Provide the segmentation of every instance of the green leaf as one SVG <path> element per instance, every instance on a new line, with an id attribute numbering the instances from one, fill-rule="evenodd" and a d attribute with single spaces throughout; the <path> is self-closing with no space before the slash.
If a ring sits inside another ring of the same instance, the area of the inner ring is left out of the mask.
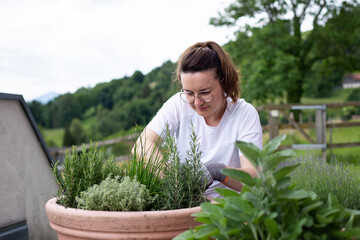
<path id="1" fill-rule="evenodd" d="M 276 137 L 267 143 L 263 148 L 262 152 L 266 154 L 263 155 L 266 155 L 270 154 L 276 150 L 280 145 L 282 141 L 287 137 L 285 136 L 287 135 L 283 134 Z"/>
<path id="2" fill-rule="evenodd" d="M 354 219 L 356 217 L 352 214 L 351 214 L 349 219 L 346 225 L 346 228 L 349 228 L 347 229 L 352 228 Z"/>
<path id="3" fill-rule="evenodd" d="M 297 221 L 292 221 L 295 223 L 290 227 L 296 235 L 300 235 L 302 232 L 303 225 L 307 222 L 307 219 L 305 218 L 303 218 Z"/>
<path id="4" fill-rule="evenodd" d="M 257 146 L 252 143 L 248 143 L 240 141 L 238 141 L 235 143 L 236 145 L 244 155 L 254 166 L 256 169 L 259 165 L 259 157 L 261 156 L 260 151 L 260 150 Z"/>
<path id="5" fill-rule="evenodd" d="M 191 240 L 195 239 L 195 236 L 193 231 L 192 230 L 188 230 L 179 235 L 172 239 L 175 240 Z"/>
<path id="6" fill-rule="evenodd" d="M 205 224 L 212 224 L 212 221 L 207 217 L 197 217 L 199 218 L 195 218 L 195 221 Z"/>
<path id="7" fill-rule="evenodd" d="M 227 207 L 224 209 L 224 213 L 227 218 L 231 221 L 237 222 L 239 225 L 242 222 L 246 222 L 250 219 L 250 215 L 234 210 L 232 207 Z"/>
<path id="8" fill-rule="evenodd" d="M 263 158 L 262 164 L 266 170 L 271 170 L 276 168 L 279 164 L 280 163 L 286 160 L 295 156 L 295 154 L 292 150 L 288 149 L 289 150 L 285 150 L 278 152 L 272 154 L 264 157 Z"/>
<path id="9" fill-rule="evenodd" d="M 302 189 L 300 190 L 286 190 L 279 194 L 278 197 L 279 199 L 292 200 L 296 200 L 303 199 L 309 197 L 309 195 L 308 191 Z"/>
<path id="10" fill-rule="evenodd" d="M 302 214 L 304 214 L 309 213 L 309 212 L 322 206 L 322 202 L 321 201 L 317 201 L 309 200 L 310 201 L 306 202 L 306 204 L 301 210 Z"/>
<path id="11" fill-rule="evenodd" d="M 279 169 L 276 170 L 273 174 L 274 178 L 277 180 L 281 179 L 282 178 L 287 175 L 300 165 L 302 164 L 299 163 L 297 164 L 296 164 L 289 166 L 283 167 Z"/>
<path id="12" fill-rule="evenodd" d="M 215 199 L 211 199 L 216 202 L 216 204 L 222 207 L 225 202 L 225 199 L 223 198 L 213 198 Z M 219 188 L 215 188 L 215 192 L 217 189 Z"/>
<path id="13" fill-rule="evenodd" d="M 203 238 L 216 235 L 219 233 L 219 229 L 216 226 L 212 225 L 205 225 L 204 227 L 197 231 L 194 235 L 197 239 L 199 238 Z"/>
<path id="14" fill-rule="evenodd" d="M 209 218 L 214 222 L 218 222 L 223 217 L 223 213 L 220 207 L 214 204 L 208 203 L 209 202 L 201 204 L 201 208 L 202 210 L 205 214 L 209 214 Z"/>
<path id="15" fill-rule="evenodd" d="M 221 196 L 226 198 L 227 197 L 232 197 L 230 196 L 237 197 L 242 196 L 239 193 L 233 190 L 222 188 L 215 188 L 215 191 L 221 195 Z M 222 200 L 224 199 L 220 199 L 218 200 Z M 216 199 L 215 201 L 217 201 Z"/>
<path id="16" fill-rule="evenodd" d="M 265 225 L 268 232 L 270 233 L 271 237 L 276 238 L 278 236 L 279 232 L 279 228 L 278 223 L 274 220 L 270 218 L 266 218 L 264 222 Z"/>
<path id="17" fill-rule="evenodd" d="M 290 202 L 287 206 L 285 210 L 284 211 L 284 216 L 283 220 L 285 225 L 284 227 L 286 227 L 283 229 L 287 229 L 296 218 L 298 214 L 296 204 L 294 202 Z"/>
<path id="18" fill-rule="evenodd" d="M 336 213 L 340 212 L 340 209 L 338 208 L 329 208 L 327 209 L 323 209 L 318 213 L 322 215 L 320 216 L 327 217 L 328 217 Z"/>
<path id="19" fill-rule="evenodd" d="M 200 212 L 199 212 L 191 214 L 191 216 L 196 217 L 209 217 L 209 213 L 202 211 Z"/>
<path id="20" fill-rule="evenodd" d="M 248 202 L 253 204 L 254 205 L 258 204 L 261 200 L 254 194 L 250 192 L 244 192 L 246 193 L 242 193 L 242 198 L 243 198 Z"/>
<path id="21" fill-rule="evenodd" d="M 234 169 L 223 169 L 221 172 L 225 175 L 236 180 L 241 182 L 242 183 L 247 185 L 252 186 L 256 183 L 255 182 L 251 175 L 246 172 L 240 170 Z"/>
<path id="22" fill-rule="evenodd" d="M 324 216 L 321 214 L 316 214 L 316 216 L 317 220 L 320 225 L 321 226 L 325 226 L 330 223 L 332 222 L 333 218 L 328 217 Z"/>
<path id="23" fill-rule="evenodd" d="M 329 192 L 328 199 L 329 207 L 337 207 L 341 206 L 339 204 L 339 202 L 337 198 L 334 194 L 330 193 Z"/>
<path id="24" fill-rule="evenodd" d="M 287 188 L 290 185 L 291 181 L 290 183 L 290 179 L 289 177 L 285 177 L 281 179 L 277 182 L 276 187 L 279 190 Z"/>
<path id="25" fill-rule="evenodd" d="M 273 212 L 269 214 L 268 217 L 268 218 L 273 219 L 275 219 L 278 215 L 278 213 L 277 212 Z"/>
<path id="26" fill-rule="evenodd" d="M 253 212 L 253 208 L 252 205 L 250 205 L 249 201 L 246 200 L 242 198 L 236 197 L 227 197 L 226 199 L 226 203 L 225 208 L 228 207 L 230 207 L 234 209 L 234 211 L 235 211 L 243 212 L 251 214 Z"/>

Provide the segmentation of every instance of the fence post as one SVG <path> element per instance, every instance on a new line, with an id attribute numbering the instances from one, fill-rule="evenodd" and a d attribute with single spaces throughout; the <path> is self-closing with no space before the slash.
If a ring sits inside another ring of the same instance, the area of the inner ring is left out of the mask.
<path id="1" fill-rule="evenodd" d="M 315 117 L 316 135 L 316 143 L 321 144 L 326 144 L 326 105 L 324 105 L 323 108 L 317 109 L 316 108 Z M 325 159 L 326 159 L 326 148 L 322 150 L 322 158 Z"/>
<path id="2" fill-rule="evenodd" d="M 294 149 L 303 150 L 318 149 L 322 151 L 322 156 L 321 156 L 323 160 L 326 160 L 326 147 L 327 149 L 326 140 L 326 105 L 318 105 L 310 106 L 312 105 L 304 106 L 298 105 L 300 106 L 293 106 L 290 108 L 295 110 L 308 109 L 314 109 L 315 111 L 315 118 L 316 140 L 316 144 L 311 138 L 307 139 L 313 144 L 293 144 L 292 147 Z M 306 136 L 305 132 L 303 135 Z"/>
<path id="3" fill-rule="evenodd" d="M 278 136 L 279 130 L 279 111 L 277 110 L 270 110 L 268 116 L 269 114 L 268 120 L 269 136 L 269 140 L 270 140 Z"/>

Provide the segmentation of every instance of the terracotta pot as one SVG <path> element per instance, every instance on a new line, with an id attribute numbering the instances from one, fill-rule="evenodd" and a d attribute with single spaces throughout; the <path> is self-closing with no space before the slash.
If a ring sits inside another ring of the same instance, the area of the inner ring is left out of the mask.
<path id="1" fill-rule="evenodd" d="M 49 220 L 51 228 L 56 231 L 60 240 L 83 239 L 99 239 L 97 240 L 109 239 L 171 239 L 176 236 L 192 227 L 199 225 L 190 214 L 201 211 L 200 207 L 175 210 L 157 211 L 127 212 L 94 211 L 70 208 L 66 208 L 56 203 L 56 198 L 52 198 L 46 204 L 46 213 Z"/>

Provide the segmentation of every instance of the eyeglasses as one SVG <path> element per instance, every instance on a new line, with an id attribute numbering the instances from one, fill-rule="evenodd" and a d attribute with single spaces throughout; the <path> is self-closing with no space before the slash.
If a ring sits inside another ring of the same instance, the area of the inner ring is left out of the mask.
<path id="1" fill-rule="evenodd" d="M 212 101 L 214 97 L 213 94 L 214 90 L 215 91 L 217 84 L 212 90 L 208 90 L 202 91 L 197 94 L 196 94 L 193 92 L 186 90 L 182 89 L 180 92 L 180 96 L 183 101 L 187 103 L 192 104 L 195 102 L 195 97 L 197 96 L 200 100 L 205 102 L 208 103 Z"/>

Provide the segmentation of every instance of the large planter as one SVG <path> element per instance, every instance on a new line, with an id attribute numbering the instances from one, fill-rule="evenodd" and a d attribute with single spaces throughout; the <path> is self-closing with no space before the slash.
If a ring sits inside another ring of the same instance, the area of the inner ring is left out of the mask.
<path id="1" fill-rule="evenodd" d="M 157 211 L 129 212 L 94 211 L 70 208 L 66 208 L 56 203 L 56 198 L 52 198 L 46 204 L 46 213 L 49 220 L 51 228 L 57 232 L 59 240 L 86 239 L 95 239 L 99 240 L 108 239 L 170 239 L 200 223 L 195 222 L 191 214 L 202 211 L 200 207 L 175 210 Z"/>

